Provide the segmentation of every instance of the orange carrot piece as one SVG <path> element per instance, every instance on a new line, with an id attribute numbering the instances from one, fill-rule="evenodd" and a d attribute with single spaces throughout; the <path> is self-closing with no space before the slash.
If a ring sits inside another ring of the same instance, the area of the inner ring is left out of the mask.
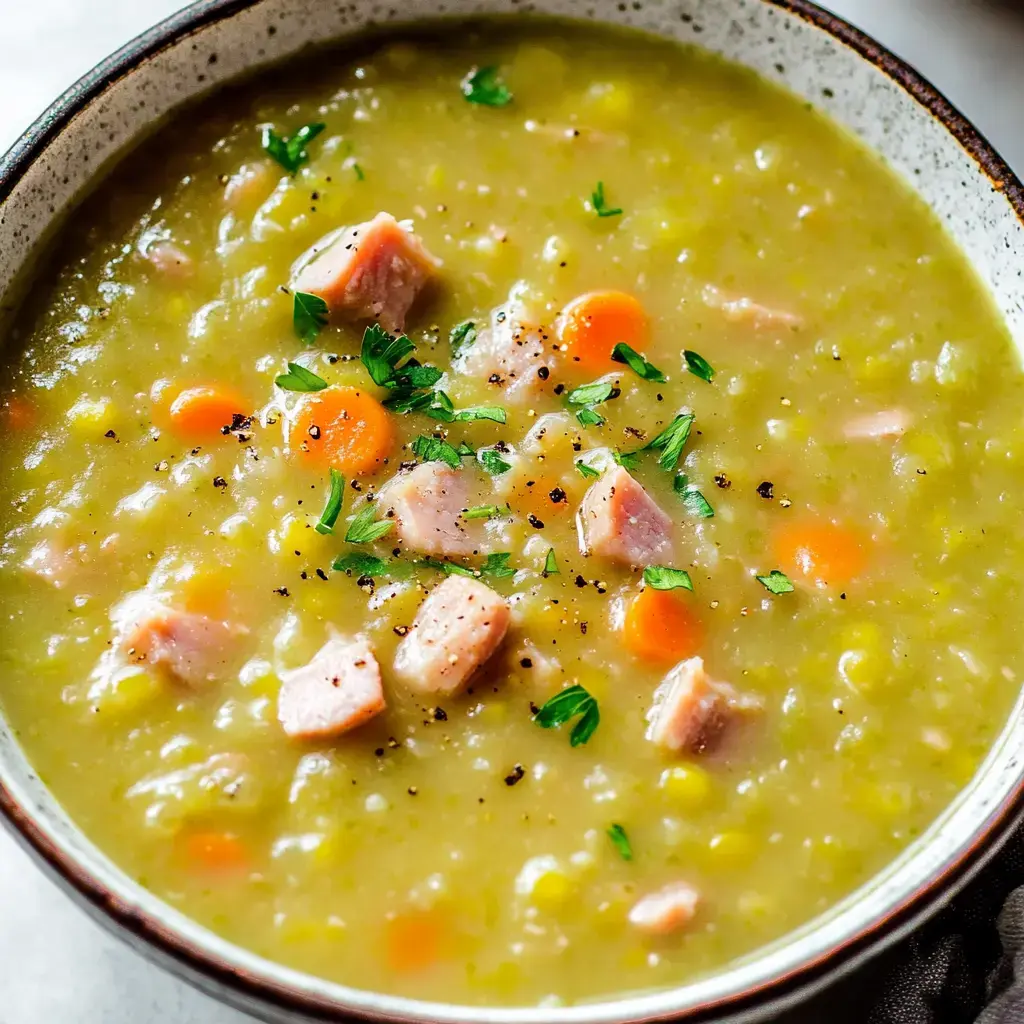
<path id="1" fill-rule="evenodd" d="M 364 391 L 351 387 L 332 387 L 306 397 L 291 426 L 290 444 L 308 458 L 333 466 L 344 473 L 355 476 L 372 474 L 380 469 L 394 446 L 394 432 L 389 414 L 378 401 Z"/>
<path id="2" fill-rule="evenodd" d="M 559 325 L 559 339 L 568 348 L 567 355 L 572 363 L 589 372 L 607 372 L 622 366 L 610 358 L 616 343 L 623 342 L 640 352 L 645 348 L 649 335 L 648 319 L 640 302 L 630 294 L 612 290 L 590 292 L 577 297 L 564 309 Z"/>
<path id="3" fill-rule="evenodd" d="M 249 415 L 248 403 L 235 391 L 219 385 L 201 385 L 184 389 L 177 393 L 170 405 L 168 415 L 171 429 L 181 437 L 193 440 L 211 440 L 224 435 L 224 428 L 231 426 L 235 416 Z"/>
<path id="4" fill-rule="evenodd" d="M 437 909 L 429 911 L 414 911 L 402 914 L 388 921 L 385 932 L 385 951 L 388 967 L 397 972 L 419 971 L 430 967 L 442 959 L 448 942 L 448 925 L 442 914 Z"/>
<path id="5" fill-rule="evenodd" d="M 775 555 L 782 567 L 812 580 L 820 586 L 843 583 L 858 575 L 864 568 L 866 556 L 863 540 L 858 532 L 827 520 L 804 520 L 787 524 L 777 532 L 774 545 Z"/>
<path id="6" fill-rule="evenodd" d="M 240 872 L 248 868 L 250 861 L 249 853 L 245 844 L 234 834 L 213 831 L 202 831 L 187 834 L 182 841 L 182 853 L 185 861 L 192 868 L 207 872 L 225 873 Z"/>
<path id="7" fill-rule="evenodd" d="M 3 428 L 15 432 L 20 432 L 27 429 L 33 425 L 36 419 L 36 411 L 34 406 L 26 399 L 16 396 L 11 396 L 0 405 L 0 418 Z"/>
<path id="8" fill-rule="evenodd" d="M 692 656 L 698 652 L 703 638 L 703 631 L 700 621 L 687 605 L 687 600 L 677 593 L 644 588 L 632 601 L 627 608 L 623 630 L 625 646 L 637 656 L 654 663 L 671 664 Z"/>

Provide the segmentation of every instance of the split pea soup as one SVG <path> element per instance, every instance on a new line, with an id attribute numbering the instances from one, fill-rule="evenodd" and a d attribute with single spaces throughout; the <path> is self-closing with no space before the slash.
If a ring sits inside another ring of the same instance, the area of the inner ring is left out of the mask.
<path id="1" fill-rule="evenodd" d="M 369 39 L 218 93 L 126 158 L 69 221 L 7 335 L 0 449 L 3 528 L 0 702 L 34 766 L 84 832 L 145 887 L 224 936 L 282 963 L 361 988 L 468 1004 L 558 1004 L 683 983 L 724 966 L 824 911 L 879 870 L 929 825 L 970 778 L 1009 712 L 1022 666 L 1013 629 L 990 609 L 1018 604 L 1024 555 L 1016 505 L 1024 446 L 1021 378 L 1008 335 L 968 264 L 917 197 L 870 153 L 811 108 L 740 67 L 644 36 L 524 19 L 429 35 Z"/>

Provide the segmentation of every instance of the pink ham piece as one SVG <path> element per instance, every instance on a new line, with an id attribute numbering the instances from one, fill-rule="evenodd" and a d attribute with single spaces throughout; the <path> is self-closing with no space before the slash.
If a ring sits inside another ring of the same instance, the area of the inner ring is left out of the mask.
<path id="1" fill-rule="evenodd" d="M 757 698 L 739 695 L 729 684 L 713 681 L 706 672 L 702 658 L 695 657 L 679 663 L 669 671 L 655 692 L 652 706 L 647 714 L 648 727 L 646 738 L 665 751 L 674 754 L 684 751 L 700 753 L 715 741 L 733 713 L 760 709 L 761 703 Z"/>
<path id="2" fill-rule="evenodd" d="M 399 645 L 395 655 L 394 670 L 397 677 L 415 692 L 448 697 L 461 692 L 474 674 L 496 652 L 506 634 L 511 616 L 507 601 L 478 580 L 462 576 L 450 576 L 434 589 L 420 607 L 409 632 Z"/>
<path id="3" fill-rule="evenodd" d="M 144 254 L 145 258 L 162 276 L 173 279 L 182 280 L 191 276 L 194 268 L 192 259 L 183 249 L 169 241 L 156 241 L 149 245 Z"/>
<path id="4" fill-rule="evenodd" d="M 378 663 L 366 640 L 361 638 L 350 640 L 335 636 L 325 644 L 307 665 L 282 674 L 282 683 L 278 700 L 278 717 L 285 733 L 290 737 L 300 739 L 324 739 L 338 736 L 367 722 L 386 708 Z"/>
<path id="5" fill-rule="evenodd" d="M 577 514 L 577 527 L 581 552 L 585 555 L 594 554 L 628 565 L 644 566 L 670 560 L 672 556 L 671 520 L 624 467 L 616 465 L 606 470 L 585 494 Z"/>
<path id="6" fill-rule="evenodd" d="M 757 302 L 747 297 L 735 297 L 726 295 L 713 286 L 709 285 L 703 289 L 702 297 L 705 305 L 722 312 L 726 320 L 736 323 L 749 323 L 756 329 L 762 329 L 783 327 L 794 330 L 803 326 L 803 317 L 783 309 L 770 307 Z"/>
<path id="7" fill-rule="evenodd" d="M 461 520 L 461 512 L 467 508 L 468 486 L 464 474 L 442 463 L 430 462 L 421 464 L 409 471 L 400 473 L 386 484 L 379 493 L 378 506 L 389 518 L 395 518 L 399 540 L 410 549 L 427 554 L 453 556 L 472 554 L 477 549 L 480 535 L 480 524 Z"/>
<path id="8" fill-rule="evenodd" d="M 530 401 L 543 388 L 545 377 L 537 373 L 551 363 L 553 341 L 547 330 L 527 317 L 519 301 L 510 301 L 493 312 L 489 326 L 482 328 L 476 338 L 454 361 L 453 370 L 457 373 L 484 380 L 503 390 L 507 401 Z"/>
<path id="9" fill-rule="evenodd" d="M 387 331 L 402 331 L 407 314 L 421 290 L 441 263 L 425 249 L 420 239 L 390 214 L 382 212 L 369 221 L 330 233 L 314 245 L 293 267 L 292 289 L 320 296 L 327 304 L 332 316 L 357 320 L 377 320 Z"/>
<path id="10" fill-rule="evenodd" d="M 699 903 L 699 894 L 690 884 L 683 882 L 675 882 L 642 897 L 635 903 L 628 915 L 629 922 L 638 930 L 653 935 L 663 935 L 671 933 L 687 926 L 695 917 Z"/>
<path id="11" fill-rule="evenodd" d="M 120 635 L 119 649 L 128 661 L 146 664 L 163 669 L 173 678 L 191 688 L 201 688 L 222 676 L 237 647 L 237 637 L 246 630 L 198 614 L 177 610 L 153 598 L 142 596 L 128 600 L 117 615 Z"/>
<path id="12" fill-rule="evenodd" d="M 865 414 L 848 420 L 844 428 L 845 438 L 853 440 L 867 440 L 896 439 L 902 436 L 912 425 L 912 416 L 906 409 L 894 408 Z"/>

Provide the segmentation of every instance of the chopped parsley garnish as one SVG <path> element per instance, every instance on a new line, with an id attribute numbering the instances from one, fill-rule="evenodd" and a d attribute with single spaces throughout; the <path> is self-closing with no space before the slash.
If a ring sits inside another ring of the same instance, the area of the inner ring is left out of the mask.
<path id="1" fill-rule="evenodd" d="M 644 450 L 661 450 L 662 454 L 659 458 L 659 464 L 664 468 L 671 470 L 675 468 L 688 438 L 695 418 L 692 413 L 679 413 L 665 430 L 660 433 L 646 445 Z"/>
<path id="2" fill-rule="evenodd" d="M 662 371 L 649 362 L 626 343 L 620 342 L 614 346 L 611 355 L 612 360 L 625 364 L 644 380 L 655 382 L 665 382 L 666 379 Z"/>
<path id="3" fill-rule="evenodd" d="M 689 371 L 696 376 L 709 383 L 713 380 L 716 371 L 702 356 L 695 352 L 690 350 L 684 350 L 683 354 Z"/>
<path id="4" fill-rule="evenodd" d="M 633 858 L 633 851 L 627 834 L 622 825 L 616 823 L 611 825 L 606 832 L 622 859 L 630 862 Z"/>
<path id="5" fill-rule="evenodd" d="M 503 460 L 497 451 L 493 449 L 481 449 L 477 454 L 477 459 L 487 472 L 493 476 L 501 475 L 511 469 L 511 464 Z"/>
<path id="6" fill-rule="evenodd" d="M 575 466 L 580 475 L 588 479 L 597 478 L 600 476 L 600 472 L 582 461 L 583 460 L 576 460 Z"/>
<path id="7" fill-rule="evenodd" d="M 461 90 L 466 100 L 479 105 L 499 107 L 509 104 L 513 98 L 512 94 L 501 80 L 496 65 L 472 69 L 461 81 Z"/>
<path id="8" fill-rule="evenodd" d="M 461 512 L 461 517 L 465 520 L 470 520 L 490 518 L 494 518 L 502 514 L 502 509 L 496 505 L 482 505 L 469 508 Z"/>
<path id="9" fill-rule="evenodd" d="M 330 467 L 330 492 L 324 509 L 314 529 L 322 535 L 328 535 L 332 533 L 342 507 L 345 481 L 343 476 L 336 468 Z"/>
<path id="10" fill-rule="evenodd" d="M 600 721 L 600 714 L 597 701 L 585 688 L 577 684 L 569 687 L 552 697 L 541 707 L 533 717 L 534 721 L 543 728 L 548 729 L 561 726 L 577 716 L 581 716 L 570 732 L 570 745 L 575 747 L 586 743 L 594 733 Z"/>
<path id="11" fill-rule="evenodd" d="M 288 362 L 288 373 L 280 375 L 275 378 L 275 384 L 283 390 L 295 392 L 317 392 L 330 386 L 324 379 L 300 364 Z"/>
<path id="12" fill-rule="evenodd" d="M 379 539 L 388 533 L 392 528 L 394 524 L 393 520 L 387 519 L 379 521 L 375 521 L 375 505 L 369 504 L 357 514 L 351 522 L 344 539 L 348 543 L 357 544 L 370 543 Z"/>
<path id="13" fill-rule="evenodd" d="M 369 554 L 358 552 L 354 552 L 339 556 L 333 563 L 333 570 L 343 571 L 351 575 L 373 578 L 388 574 L 389 564 L 387 560 Z"/>
<path id="14" fill-rule="evenodd" d="M 411 359 L 402 367 L 393 373 L 390 379 L 386 382 L 388 387 L 397 388 L 407 387 L 417 389 L 423 389 L 430 388 L 440 380 L 443 375 L 442 371 L 435 367 L 421 364 Z"/>
<path id="15" fill-rule="evenodd" d="M 467 348 L 475 342 L 478 334 L 475 321 L 465 320 L 451 329 L 449 339 L 453 358 L 457 357 L 463 349 Z"/>
<path id="16" fill-rule="evenodd" d="M 506 410 L 501 407 L 472 407 L 462 410 L 456 411 L 453 418 L 457 421 L 488 420 L 501 424 L 506 423 Z"/>
<path id="17" fill-rule="evenodd" d="M 544 576 L 548 576 L 561 573 L 558 566 L 554 548 L 552 546 L 547 553 L 543 571 Z"/>
<path id="18" fill-rule="evenodd" d="M 375 323 L 365 329 L 362 341 L 360 357 L 375 384 L 387 387 L 393 380 L 400 361 L 415 350 L 415 345 L 403 334 L 392 336 L 379 325 Z"/>
<path id="19" fill-rule="evenodd" d="M 446 441 L 432 437 L 421 435 L 414 439 L 411 447 L 416 456 L 425 462 L 439 461 L 445 463 L 455 470 L 461 468 L 461 457 L 459 451 Z"/>
<path id="20" fill-rule="evenodd" d="M 316 295 L 304 292 L 296 291 L 293 297 L 293 324 L 296 335 L 306 344 L 312 344 L 321 331 L 327 325 L 328 315 L 328 305 L 323 299 Z"/>
<path id="21" fill-rule="evenodd" d="M 455 452 L 461 456 L 474 456 L 476 453 L 473 448 L 464 441 L 461 441 Z"/>
<path id="22" fill-rule="evenodd" d="M 350 165 L 352 168 L 357 180 L 361 182 L 365 180 L 365 174 L 360 165 L 357 161 L 351 160 Z"/>
<path id="23" fill-rule="evenodd" d="M 600 381 L 581 386 L 574 389 L 567 394 L 566 399 L 571 405 L 591 405 L 603 402 L 611 398 L 615 389 L 612 383 L 605 381 Z"/>
<path id="24" fill-rule="evenodd" d="M 693 591 L 692 581 L 687 571 L 663 566 L 647 566 L 643 573 L 643 579 L 646 585 L 656 590 L 672 590 L 680 588 Z"/>
<path id="25" fill-rule="evenodd" d="M 498 552 L 487 555 L 483 564 L 480 568 L 480 575 L 497 578 L 505 578 L 515 574 L 516 569 L 508 564 L 512 554 L 507 552 Z"/>
<path id="26" fill-rule="evenodd" d="M 430 558 L 425 558 L 416 563 L 417 565 L 442 571 L 447 575 L 458 575 L 475 578 L 478 574 L 470 568 L 453 563 L 446 560 L 443 561 Z"/>
<path id="27" fill-rule="evenodd" d="M 766 576 L 758 575 L 754 577 L 772 594 L 777 595 L 793 592 L 795 588 L 793 584 L 785 574 L 778 570 L 773 570 Z"/>
<path id="28" fill-rule="evenodd" d="M 587 407 L 576 411 L 576 417 L 579 423 L 584 426 L 600 426 L 606 422 L 604 417 L 591 408 Z"/>
<path id="29" fill-rule="evenodd" d="M 687 475 L 679 472 L 673 482 L 673 490 L 681 496 L 684 505 L 691 514 L 701 518 L 711 518 L 715 514 L 713 508 L 698 488 L 694 485 L 689 485 Z"/>
<path id="30" fill-rule="evenodd" d="M 607 204 L 602 181 L 598 181 L 596 187 L 591 196 L 591 202 L 593 209 L 597 216 L 603 218 L 621 215 L 623 212 L 622 208 L 610 207 Z"/>
<path id="31" fill-rule="evenodd" d="M 636 470 L 639 466 L 639 452 L 628 452 L 624 453 L 616 450 L 612 454 L 613 460 L 619 465 L 628 470 Z"/>
<path id="32" fill-rule="evenodd" d="M 290 138 L 281 137 L 269 126 L 263 129 L 262 144 L 264 151 L 287 171 L 293 174 L 310 159 L 306 146 L 326 129 L 325 123 L 312 123 L 303 126 Z"/>

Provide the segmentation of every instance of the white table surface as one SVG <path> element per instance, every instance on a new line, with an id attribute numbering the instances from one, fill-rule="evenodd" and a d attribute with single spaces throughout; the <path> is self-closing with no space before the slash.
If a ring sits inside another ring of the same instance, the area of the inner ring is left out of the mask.
<path id="1" fill-rule="evenodd" d="M 92 923 L 41 875 L 7 835 L 0 830 L 0 1024 L 246 1024 L 250 1018 L 216 1004 L 143 961 Z M 1015 8 L 1014 0 L 832 0 L 830 6 L 915 64 L 984 132 L 1019 173 L 1024 170 L 1024 58 L 1024 3 Z M 0 0 L 0 152 L 52 99 L 103 56 L 152 23 L 182 6 L 181 0 Z"/>

